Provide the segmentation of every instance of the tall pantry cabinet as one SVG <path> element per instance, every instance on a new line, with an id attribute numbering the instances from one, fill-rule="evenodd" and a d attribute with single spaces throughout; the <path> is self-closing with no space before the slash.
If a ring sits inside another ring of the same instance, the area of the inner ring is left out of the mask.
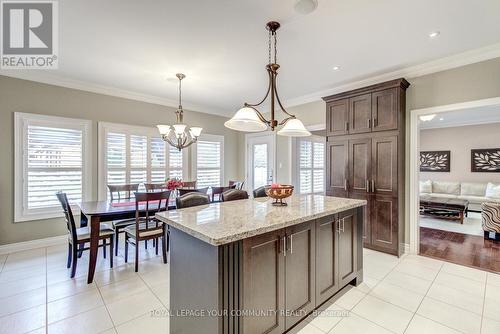
<path id="1" fill-rule="evenodd" d="M 326 167 L 326 195 L 367 200 L 368 205 L 365 211 L 363 239 L 364 247 L 400 256 L 403 252 L 404 229 L 405 153 L 405 110 L 406 90 L 410 85 L 404 78 L 399 79 L 325 97 L 326 107 L 327 154 Z"/>

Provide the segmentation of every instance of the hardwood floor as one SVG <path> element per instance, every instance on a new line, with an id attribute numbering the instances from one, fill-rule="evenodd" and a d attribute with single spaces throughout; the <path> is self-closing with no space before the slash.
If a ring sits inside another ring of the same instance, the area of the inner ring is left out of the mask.
<path id="1" fill-rule="evenodd" d="M 483 237 L 464 234 L 446 231 L 420 227 L 420 255 L 432 257 L 467 266 L 478 267 L 489 271 L 500 272 L 500 242 L 484 240 Z"/>

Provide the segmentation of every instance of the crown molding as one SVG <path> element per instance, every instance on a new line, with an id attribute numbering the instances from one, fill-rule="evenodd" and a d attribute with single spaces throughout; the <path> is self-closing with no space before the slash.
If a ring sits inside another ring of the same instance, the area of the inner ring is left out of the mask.
<path id="1" fill-rule="evenodd" d="M 0 75 L 20 79 L 73 89 L 122 98 L 176 108 L 178 107 L 178 101 L 159 96 L 141 93 L 85 81 L 68 78 L 48 73 L 48 71 L 35 71 L 21 70 L 11 71 L 0 70 Z M 186 110 L 226 117 L 227 119 L 229 111 L 222 109 L 210 107 L 184 102 L 183 105 Z"/>
<path id="2" fill-rule="evenodd" d="M 366 78 L 358 81 L 354 81 L 310 94 L 286 100 L 285 107 L 291 107 L 318 101 L 323 97 L 365 87 L 371 85 L 400 78 L 410 79 L 455 68 L 488 60 L 500 57 L 500 43 L 489 46 L 471 50 L 461 53 L 431 61 L 378 75 Z"/>

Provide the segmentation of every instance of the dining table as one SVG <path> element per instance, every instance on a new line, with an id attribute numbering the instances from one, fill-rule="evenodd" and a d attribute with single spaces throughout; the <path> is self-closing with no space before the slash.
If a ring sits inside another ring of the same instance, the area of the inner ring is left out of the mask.
<path id="1" fill-rule="evenodd" d="M 134 200 L 126 199 L 128 200 L 114 201 L 86 201 L 79 203 L 81 214 L 81 227 L 89 226 L 90 230 L 89 264 L 87 282 L 89 284 L 93 282 L 98 252 L 100 223 L 118 220 L 129 219 L 135 218 L 136 214 L 136 204 Z M 150 202 L 148 209 L 151 214 L 158 210 L 158 202 Z M 171 198 L 168 204 L 168 209 L 172 209 L 175 208 L 175 199 Z M 139 203 L 139 212 L 145 212 L 145 204 Z"/>

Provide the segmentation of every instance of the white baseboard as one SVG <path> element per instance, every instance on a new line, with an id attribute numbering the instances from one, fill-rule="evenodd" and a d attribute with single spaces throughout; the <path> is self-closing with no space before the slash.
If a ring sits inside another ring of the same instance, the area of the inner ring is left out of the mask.
<path id="1" fill-rule="evenodd" d="M 59 236 L 46 238 L 33 240 L 29 241 L 14 243 L 4 245 L 0 245 L 0 255 L 2 255 L 21 251 L 39 248 L 57 245 L 64 244 L 67 240 L 68 236 L 66 234 Z"/>

